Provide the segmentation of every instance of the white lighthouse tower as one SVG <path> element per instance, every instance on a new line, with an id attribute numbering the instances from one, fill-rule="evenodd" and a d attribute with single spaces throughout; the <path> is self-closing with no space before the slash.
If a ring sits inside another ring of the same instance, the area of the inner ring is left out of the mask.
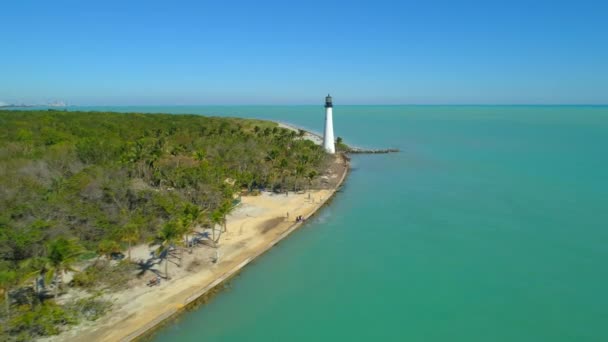
<path id="1" fill-rule="evenodd" d="M 325 99 L 325 129 L 324 133 L 323 146 L 326 151 L 331 154 L 335 154 L 335 148 L 334 137 L 332 112 L 333 112 L 332 98 L 329 94 Z"/>

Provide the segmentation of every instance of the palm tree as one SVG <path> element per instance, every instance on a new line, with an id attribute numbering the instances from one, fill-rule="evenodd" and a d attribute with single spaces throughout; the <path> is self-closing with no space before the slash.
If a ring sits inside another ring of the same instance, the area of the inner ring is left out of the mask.
<path id="1" fill-rule="evenodd" d="M 131 252 L 132 244 L 137 243 L 140 238 L 140 233 L 139 226 L 134 223 L 129 223 L 123 227 L 120 238 L 121 238 L 121 241 L 128 243 L 128 260 L 131 261 Z"/>
<path id="2" fill-rule="evenodd" d="M 78 272 L 73 266 L 79 256 L 83 254 L 85 250 L 74 240 L 69 240 L 65 238 L 59 238 L 54 240 L 53 240 L 47 245 L 48 253 L 46 260 L 46 264 L 41 272 L 45 274 L 46 281 L 49 282 L 56 278 L 59 281 L 54 290 L 54 297 L 56 298 L 58 293 L 59 287 L 62 282 L 64 273 L 68 271 Z"/>
<path id="3" fill-rule="evenodd" d="M 197 205 L 187 204 L 184 209 L 180 218 L 183 232 L 185 236 L 184 242 L 189 248 L 190 253 L 192 253 L 192 245 L 188 243 L 188 238 L 190 234 L 194 233 L 195 229 L 195 225 L 201 220 L 202 214 L 205 212 L 198 207 Z"/>
<path id="4" fill-rule="evenodd" d="M 337 137 L 336 142 L 336 149 L 341 151 L 346 150 L 349 148 L 343 143 L 343 138 L 341 137 Z"/>
<path id="5" fill-rule="evenodd" d="M 277 169 L 279 174 L 281 175 L 281 190 L 282 192 L 285 185 L 285 179 L 287 174 L 289 174 L 289 168 L 288 170 L 289 163 L 287 159 L 282 157 L 279 161 Z"/>
<path id="6" fill-rule="evenodd" d="M 296 164 L 294 175 L 295 173 L 294 191 L 295 191 L 299 184 L 299 179 L 305 176 L 306 173 L 310 166 L 310 156 L 307 154 L 302 154 L 298 156 L 297 166 Z"/>
<path id="7" fill-rule="evenodd" d="M 159 248 L 157 249 L 156 254 L 161 257 L 164 255 L 165 261 L 165 278 L 170 279 L 168 272 L 168 266 L 171 247 L 172 248 L 176 245 L 181 244 L 181 240 L 182 232 L 181 224 L 178 220 L 174 220 L 166 223 L 159 232 L 157 238 L 160 244 Z"/>
<path id="8" fill-rule="evenodd" d="M 293 190 L 294 192 L 299 190 L 298 184 L 299 186 L 299 180 L 304 174 L 306 170 L 306 166 L 302 164 L 298 164 L 297 166 L 296 164 L 294 175 L 295 177 Z"/>
<path id="9" fill-rule="evenodd" d="M 220 207 L 211 213 L 210 219 L 212 227 L 212 239 L 216 244 L 219 240 L 223 231 L 224 230 L 220 230 L 220 232 L 216 240 L 215 233 L 216 229 L 215 228 L 216 225 L 224 226 L 225 224 L 225 216 L 223 212 Z"/>
<path id="10" fill-rule="evenodd" d="M 279 155 L 279 151 L 276 149 L 272 149 L 272 150 L 268 152 L 265 159 L 273 164 L 275 160 L 276 160 Z"/>
<path id="11" fill-rule="evenodd" d="M 232 208 L 232 202 L 233 201 L 227 200 L 222 203 L 222 204 L 219 209 L 222 216 L 222 220 L 221 222 L 223 226 L 223 231 L 227 233 L 227 216 L 230 212 Z"/>
<path id="12" fill-rule="evenodd" d="M 11 288 L 17 280 L 17 276 L 15 272 L 7 270 L 2 270 L 4 271 L 0 271 L 0 289 L 2 289 L 4 293 L 5 297 L 6 313 L 8 318 L 10 318 L 10 303 L 9 292 Z"/>
<path id="13" fill-rule="evenodd" d="M 185 217 L 183 216 L 180 220 L 181 228 L 181 232 L 183 235 L 183 243 L 185 247 L 183 248 L 188 248 L 190 255 L 192 252 L 192 244 L 189 240 L 189 236 L 195 232 L 194 227 L 193 221 L 191 218 Z"/>
<path id="14" fill-rule="evenodd" d="M 221 237 L 221 233 L 227 232 L 227 216 L 232 208 L 232 203 L 230 200 L 226 200 L 217 208 L 210 214 L 210 219 L 212 226 L 213 240 L 217 243 Z M 220 236 L 219 234 L 216 240 L 215 235 L 215 226 L 219 224 L 222 229 L 220 231 Z"/>
<path id="15" fill-rule="evenodd" d="M 317 171 L 316 170 L 312 170 L 307 174 L 307 178 L 309 181 L 309 191 L 312 186 L 312 183 L 314 179 L 317 175 Z"/>

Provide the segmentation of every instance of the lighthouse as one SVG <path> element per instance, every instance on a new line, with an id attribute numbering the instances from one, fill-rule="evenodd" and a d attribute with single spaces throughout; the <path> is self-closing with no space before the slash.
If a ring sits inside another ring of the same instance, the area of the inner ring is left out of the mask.
<path id="1" fill-rule="evenodd" d="M 333 113 L 332 97 L 328 94 L 325 100 L 325 129 L 324 133 L 323 146 L 326 151 L 331 154 L 335 154 L 335 148 L 334 137 L 332 111 Z"/>

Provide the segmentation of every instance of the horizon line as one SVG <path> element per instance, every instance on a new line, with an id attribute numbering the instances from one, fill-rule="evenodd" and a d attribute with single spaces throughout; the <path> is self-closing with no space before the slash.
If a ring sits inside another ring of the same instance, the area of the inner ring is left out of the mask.
<path id="1" fill-rule="evenodd" d="M 337 106 L 608 106 L 608 103 L 517 103 L 513 104 L 501 103 L 440 103 L 436 104 L 414 103 L 402 103 L 390 104 L 374 103 L 364 104 L 342 103 Z M 68 105 L 63 107 L 59 106 L 55 108 L 78 107 L 143 107 L 166 106 L 186 107 L 191 106 L 318 106 L 316 105 L 323 106 L 323 104 L 273 104 L 269 103 L 265 104 L 258 103 L 256 104 L 238 104 L 217 103 L 213 104 L 90 104 Z M 54 106 L 34 105 L 36 107 L 52 107 Z"/>
<path id="2" fill-rule="evenodd" d="M 35 104 L 33 105 L 16 105 L 0 106 L 0 109 L 13 108 L 54 108 L 61 109 L 77 107 L 184 107 L 207 106 L 230 107 L 259 106 L 283 106 L 287 107 L 308 106 L 323 106 L 323 104 L 71 104 L 64 106 L 55 106 L 49 105 Z M 521 103 L 512 104 L 498 103 L 446 103 L 435 104 L 413 103 L 385 104 L 360 104 L 344 103 L 337 106 L 464 106 L 540 106 L 592 106 L 601 107 L 608 106 L 608 103 Z"/>

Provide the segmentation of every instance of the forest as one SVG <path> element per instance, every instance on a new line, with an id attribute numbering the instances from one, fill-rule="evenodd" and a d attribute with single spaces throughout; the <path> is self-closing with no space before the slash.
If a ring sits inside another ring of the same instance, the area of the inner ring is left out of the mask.
<path id="1" fill-rule="evenodd" d="M 62 284 L 62 275 L 80 261 L 128 251 L 133 244 L 157 241 L 160 247 L 170 245 L 192 230 L 193 224 L 220 225 L 240 194 L 255 194 L 262 190 L 279 192 L 296 191 L 320 185 L 318 178 L 331 162 L 331 157 L 311 141 L 302 138 L 305 133 L 282 128 L 268 121 L 186 115 L 94 112 L 1 110 L 0 115 L 0 291 L 4 308 L 0 312 L 0 339 L 25 340 L 58 333 L 61 326 L 85 319 L 96 319 L 109 306 L 94 295 L 87 299 L 69 303 L 61 303 L 55 300 L 65 286 L 87 286 L 96 281 L 107 281 L 109 286 L 120 286 L 121 267 L 110 271 L 90 268 L 76 275 L 71 284 Z M 130 269 L 126 262 L 121 268 Z"/>

